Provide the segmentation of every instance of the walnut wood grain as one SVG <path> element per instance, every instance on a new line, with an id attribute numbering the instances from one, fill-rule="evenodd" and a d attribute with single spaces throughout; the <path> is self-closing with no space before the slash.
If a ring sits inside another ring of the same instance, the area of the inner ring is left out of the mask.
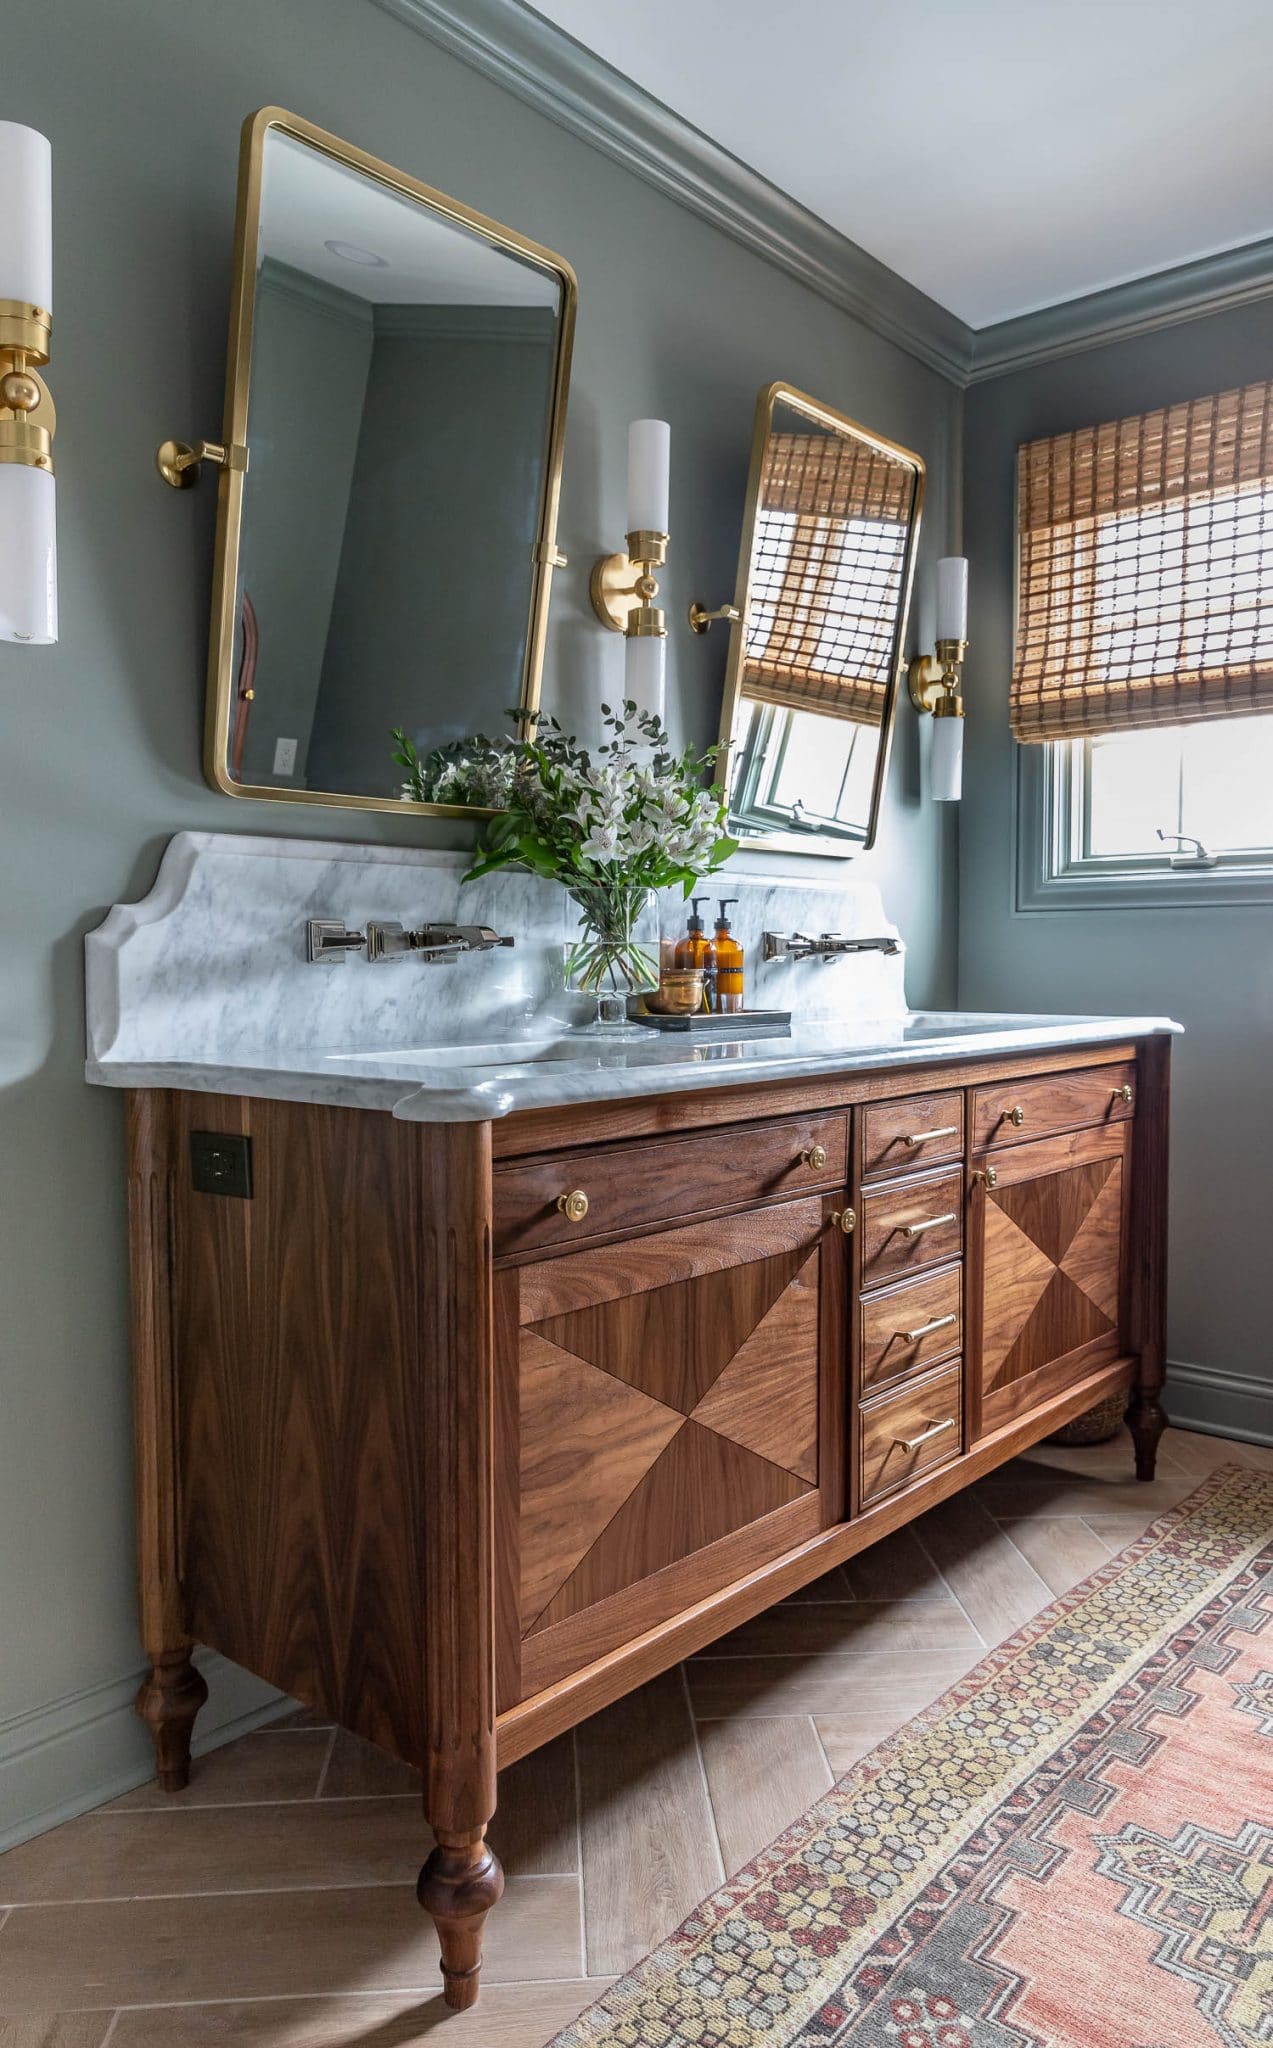
<path id="1" fill-rule="evenodd" d="M 705 1090 L 700 1094 L 647 1095 L 638 1099 L 520 1112 L 497 1121 L 492 1128 L 493 1155 L 498 1162 L 624 1139 L 697 1132 L 789 1115 L 825 1113 L 828 1109 L 895 1098 L 900 1077 L 895 1069 L 886 1069 Z M 1135 1057 L 1135 1045 L 1113 1040 L 1109 1045 L 1029 1053 L 1012 1057 L 953 1060 L 935 1057 L 907 1069 L 907 1087 L 953 1090 L 996 1080 L 1045 1075 L 1074 1069 L 1078 1057 L 1085 1069 Z"/>
<path id="2" fill-rule="evenodd" d="M 136 1707 L 155 1739 L 157 1775 L 165 1791 L 181 1790 L 189 1780 L 191 1738 L 195 1716 L 208 1694 L 205 1682 L 190 1661 L 192 1641 L 181 1583 L 176 1397 L 172 1337 L 172 1145 L 167 1096 L 151 1091 L 128 1094 L 126 1120 L 128 1163 L 138 1595 L 141 1639 L 152 1668 L 137 1695 Z"/>
<path id="3" fill-rule="evenodd" d="M 938 1368 L 864 1404 L 859 1410 L 861 1495 L 864 1506 L 909 1483 L 934 1467 L 958 1459 L 962 1449 L 962 1363 L 958 1361 Z"/>
<path id="4" fill-rule="evenodd" d="M 954 1090 L 936 1094 L 912 1096 L 867 1106 L 862 1113 L 863 1133 L 862 1178 L 896 1172 L 911 1170 L 948 1160 L 961 1160 L 964 1146 L 964 1099 L 962 1091 Z M 930 1130 L 941 1135 L 924 1137 Z"/>
<path id="5" fill-rule="evenodd" d="M 1136 1361 L 1120 1357 L 1048 1399 L 1028 1415 L 1002 1426 L 952 1464 L 934 1469 L 851 1520 L 806 1534 L 727 1583 L 702 1588 L 697 1598 L 680 1598 L 686 1583 L 677 1577 L 677 1601 L 653 1602 L 640 1633 L 610 1642 L 597 1639 L 592 1661 L 574 1656 L 553 1673 L 545 1667 L 528 1668 L 527 1698 L 498 1718 L 497 1737 L 501 1769 L 612 1701 L 833 1568 L 1047 1436 L 1112 1393 L 1130 1386 Z M 794 1519 L 806 1510 L 803 1503 L 783 1512 Z M 537 1653 L 549 1646 L 549 1637 L 534 1638 Z"/>
<path id="6" fill-rule="evenodd" d="M 1115 1123 L 1133 1116 L 1135 1105 L 1136 1064 L 1130 1057 L 1112 1066 L 1092 1067 L 1033 1080 L 977 1087 L 972 1098 L 971 1139 L 974 1150 L 1012 1145 L 1086 1125 Z M 1132 1102 L 1123 1101 L 1121 1091 L 1124 1086 L 1132 1087 Z M 1013 1121 L 1016 1111 L 1021 1113 L 1021 1122 Z"/>
<path id="7" fill-rule="evenodd" d="M 824 1203 L 816 1197 L 806 1201 L 783 1201 L 743 1216 L 673 1228 L 617 1246 L 607 1246 L 509 1269 L 519 1284 L 520 1319 L 535 1325 L 585 1308 L 598 1300 L 617 1300 L 625 1296 L 737 1267 L 741 1263 L 806 1249 L 815 1241 L 824 1221 Z"/>
<path id="8" fill-rule="evenodd" d="M 1137 1066 L 1137 1110 L 1130 1157 L 1126 1275 L 1126 1318 L 1128 1342 L 1140 1359 L 1127 1419 L 1135 1447 L 1137 1478 L 1148 1481 L 1154 1477 L 1158 1443 L 1167 1420 L 1160 1396 L 1165 1376 L 1165 1322 L 1167 1277 L 1171 1039 L 1164 1035 L 1144 1040 L 1139 1047 Z"/>
<path id="9" fill-rule="evenodd" d="M 860 1226 L 861 1247 L 860 1284 L 865 1289 L 949 1260 L 961 1254 L 963 1239 L 964 1180 L 961 1168 L 928 1176 L 885 1185 L 862 1195 Z M 908 1237 L 907 1228 L 944 1217 L 949 1220 Z"/>
<path id="10" fill-rule="evenodd" d="M 681 1140 L 594 1148 L 498 1169 L 495 1178 L 495 1245 L 500 1256 L 523 1254 L 557 1246 L 573 1247 L 607 1235 L 708 1212 L 844 1184 L 847 1178 L 847 1122 L 842 1112 L 751 1126 L 743 1133 L 726 1131 L 703 1135 L 690 1147 Z M 589 1206 L 583 1221 L 573 1224 L 559 1207 L 559 1199 L 577 1188 L 587 1195 Z M 826 1156 L 821 1167 L 809 1163 L 816 1147 Z"/>
<path id="11" fill-rule="evenodd" d="M 692 1419 L 812 1484 L 818 1479 L 819 1251 L 815 1250 L 804 1262 L 692 1411 Z"/>
<path id="12" fill-rule="evenodd" d="M 918 1279 L 906 1281 L 879 1293 L 864 1297 L 859 1306 L 861 1374 L 860 1385 L 863 1396 L 930 1365 L 946 1355 L 961 1352 L 963 1339 L 962 1304 L 962 1268 L 955 1264 Z M 910 1334 L 931 1324 L 939 1326 L 914 1339 Z"/>

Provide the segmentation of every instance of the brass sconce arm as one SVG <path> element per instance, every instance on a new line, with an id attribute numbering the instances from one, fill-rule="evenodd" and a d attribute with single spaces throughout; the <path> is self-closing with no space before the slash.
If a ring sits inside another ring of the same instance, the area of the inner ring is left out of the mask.
<path id="1" fill-rule="evenodd" d="M 918 655 L 908 666 L 909 695 L 917 710 L 931 713 L 936 716 L 962 715 L 963 708 L 961 691 L 962 667 L 967 651 L 967 640 L 937 639 L 935 655 Z"/>
<path id="2" fill-rule="evenodd" d="M 590 593 L 594 611 L 606 629 L 630 635 L 663 631 L 663 613 L 653 605 L 660 587 L 652 572 L 666 563 L 668 540 L 667 533 L 636 530 L 627 535 L 627 552 L 598 557 L 590 576 Z"/>
<path id="3" fill-rule="evenodd" d="M 42 308 L 19 301 L 0 299 L 0 461 L 52 472 L 52 443 L 56 427 L 56 413 L 51 393 L 36 368 L 49 362 L 51 339 L 51 315 Z"/>
<path id="4" fill-rule="evenodd" d="M 161 443 L 156 452 L 156 467 L 163 480 L 176 490 L 190 488 L 198 481 L 201 466 L 205 461 L 230 471 L 246 473 L 249 463 L 249 453 L 247 447 L 237 444 L 223 444 L 202 440 L 192 445 L 170 438 Z"/>
<path id="5" fill-rule="evenodd" d="M 736 623 L 741 622 L 742 614 L 738 607 L 728 604 L 710 610 L 695 602 L 690 605 L 688 612 L 688 621 L 692 631 L 700 635 L 707 632 L 714 621 L 721 620 Z"/>

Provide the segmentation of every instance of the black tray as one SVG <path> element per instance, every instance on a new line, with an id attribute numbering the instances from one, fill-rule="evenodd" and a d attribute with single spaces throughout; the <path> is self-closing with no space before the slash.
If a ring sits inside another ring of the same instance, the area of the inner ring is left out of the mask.
<path id="1" fill-rule="evenodd" d="M 703 1012 L 660 1014 L 636 1011 L 632 1013 L 630 1020 L 660 1031 L 675 1032 L 713 1038 L 779 1035 L 790 1029 L 791 1012 L 778 1010 L 745 1010 L 725 1013 Z"/>

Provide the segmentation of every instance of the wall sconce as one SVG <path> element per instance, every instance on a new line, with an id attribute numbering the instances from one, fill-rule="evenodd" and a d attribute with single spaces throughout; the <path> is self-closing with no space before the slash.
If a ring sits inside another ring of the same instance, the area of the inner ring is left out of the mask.
<path id="1" fill-rule="evenodd" d="M 964 707 L 961 691 L 961 672 L 967 649 L 967 602 L 968 564 L 965 558 L 941 558 L 937 564 L 937 578 L 935 655 L 917 656 L 908 668 L 909 692 L 917 710 L 931 712 L 935 720 L 930 768 L 930 794 L 934 801 L 958 801 L 962 793 L 963 732 Z"/>
<path id="2" fill-rule="evenodd" d="M 0 641 L 43 646 L 57 641 L 55 498 L 52 447 L 56 418 L 52 398 L 37 369 L 50 360 L 52 265 L 51 147 L 46 137 L 18 123 L 0 121 Z"/>
<path id="3" fill-rule="evenodd" d="M 666 562 L 669 514 L 670 425 L 664 421 L 649 419 L 630 422 L 628 436 L 627 505 L 627 552 L 597 558 L 590 580 L 590 593 L 596 615 L 608 629 L 625 634 L 625 698 L 636 703 L 639 711 L 664 719 L 666 624 L 665 612 L 654 604 L 659 588 L 653 572 Z"/>

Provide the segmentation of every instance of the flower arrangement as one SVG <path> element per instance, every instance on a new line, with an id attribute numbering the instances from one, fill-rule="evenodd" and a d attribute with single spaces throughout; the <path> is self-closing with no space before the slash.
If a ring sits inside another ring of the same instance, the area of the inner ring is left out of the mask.
<path id="1" fill-rule="evenodd" d="M 658 964 L 636 938 L 638 916 L 653 892 L 679 883 L 688 897 L 699 878 L 718 869 L 738 847 L 724 831 L 726 804 L 720 785 L 705 783 L 718 749 L 674 751 L 660 720 L 628 701 L 617 711 L 601 706 L 607 738 L 593 757 L 550 716 L 537 719 L 533 737 L 499 746 L 481 736 L 421 760 L 400 730 L 398 760 L 413 778 L 409 792 L 425 801 L 481 803 L 499 811 L 485 826 L 468 881 L 502 868 L 515 868 L 560 882 L 581 912 L 581 932 L 567 965 L 571 984 L 599 996 L 651 986 L 658 981 Z"/>

